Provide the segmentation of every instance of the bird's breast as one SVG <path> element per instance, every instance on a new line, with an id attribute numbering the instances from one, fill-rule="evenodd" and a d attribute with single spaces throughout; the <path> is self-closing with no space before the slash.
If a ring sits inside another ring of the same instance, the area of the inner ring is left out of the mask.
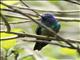
<path id="1" fill-rule="evenodd" d="M 47 30 L 43 28 L 42 27 L 41 33 L 42 35 L 49 36 L 53 36 L 53 34 Z"/>

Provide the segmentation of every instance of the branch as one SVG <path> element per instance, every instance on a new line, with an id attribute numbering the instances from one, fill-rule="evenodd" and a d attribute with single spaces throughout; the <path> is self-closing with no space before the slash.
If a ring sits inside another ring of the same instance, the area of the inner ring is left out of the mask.
<path id="1" fill-rule="evenodd" d="M 74 1 L 70 0 L 63 0 L 74 4 L 80 5 L 79 1 L 76 1 L 76 2 L 73 0 Z"/>
<path id="2" fill-rule="evenodd" d="M 1 38 L 0 40 L 3 41 L 15 39 L 20 37 L 16 36 L 10 36 L 12 37 Z"/>
<path id="3" fill-rule="evenodd" d="M 44 39 L 46 38 L 47 39 L 53 39 L 55 38 L 43 36 L 33 35 L 20 33 L 12 32 L 0 31 L 1 32 L 3 32 L 11 34 L 22 35 L 29 37 L 32 37 Z M 22 41 L 33 42 L 42 42 L 50 44 L 55 45 L 66 48 L 75 49 L 77 48 L 73 48 L 69 46 L 63 45 L 56 43 L 51 42 L 43 40 L 24 40 Z M 19 36 L 13 36 L 11 37 L 2 39 L 0 40 L 5 41 L 5 39 L 8 40 L 10 39 L 11 41 L 11 39 L 20 38 Z M 56 41 L 56 40 L 55 39 L 55 41 Z"/>
<path id="4" fill-rule="evenodd" d="M 11 28 L 6 17 L 1 13 L 0 14 L 4 22 L 8 32 L 12 31 L 11 30 Z"/>
<path id="5" fill-rule="evenodd" d="M 63 11 L 55 10 L 45 10 L 41 9 L 29 8 L 24 7 L 12 6 L 13 7 L 18 8 L 24 10 L 32 10 L 44 12 L 48 12 L 59 13 L 79 13 L 80 11 L 80 10 L 61 10 Z"/>
<path id="6" fill-rule="evenodd" d="M 57 16 L 54 18 L 59 19 L 59 21 L 71 22 L 80 22 L 80 18 L 76 18 L 64 17 L 57 17 Z"/>
<path id="7" fill-rule="evenodd" d="M 58 17 L 56 16 L 54 17 L 60 21 L 65 22 L 80 22 L 80 18 L 75 18 L 63 17 Z M 26 21 L 26 18 L 24 17 L 13 16 L 9 15 L 6 15 L 4 16 L 16 18 L 25 19 Z M 37 17 L 36 16 L 32 14 L 32 15 L 28 14 L 28 15 L 33 16 Z M 38 20 L 40 20 L 40 18 L 35 19 Z M 30 21 L 30 20 L 29 19 L 29 21 Z"/>
<path id="8" fill-rule="evenodd" d="M 46 41 L 46 40 L 42 41 L 42 40 L 22 40 L 26 42 L 43 42 L 43 43 L 47 43 L 52 45 L 56 45 L 61 47 L 64 47 L 64 48 L 70 48 L 70 49 L 74 49 L 74 48 L 70 47 L 70 46 L 62 45 L 58 43 L 53 43 L 54 42 Z M 76 48 L 75 49 L 76 49 Z"/>
<path id="9" fill-rule="evenodd" d="M 33 22 L 29 20 L 24 17 L 19 17 L 6 15 L 4 16 L 9 17 L 22 19 L 26 19 L 24 21 L 12 22 L 7 22 L 10 24 L 21 24 L 22 23 Z M 80 22 L 79 20 L 60 20 L 58 21 L 65 22 L 76 22 L 74 21 L 79 22 Z M 4 23 L 2 22 L 0 22 L 0 25 L 4 25 Z M 39 21 L 41 19 L 35 19 Z"/>
<path id="10" fill-rule="evenodd" d="M 0 10 L 12 12 L 14 13 L 18 13 L 16 11 L 9 9 L 2 9 Z M 29 15 L 35 17 L 37 17 L 37 15 L 32 14 L 28 13 L 24 13 Z"/>
<path id="11" fill-rule="evenodd" d="M 23 0 L 20 0 L 21 3 L 27 7 L 30 8 Z M 35 13 L 36 13 L 37 16 L 41 16 L 39 13 L 32 9 L 30 10 L 33 11 Z"/>
<path id="12" fill-rule="evenodd" d="M 11 34 L 15 34 L 16 36 L 9 37 L 5 38 L 1 38 L 2 41 L 13 39 L 15 39 L 17 36 L 17 38 L 24 37 L 30 37 L 39 39 L 44 40 L 49 40 L 58 41 L 60 40 L 58 40 L 54 37 L 49 37 L 41 35 L 28 34 L 27 33 L 25 34 L 16 32 L 12 32 L 0 31 L 0 33 L 6 33 Z M 80 44 L 80 41 L 76 40 L 74 40 L 66 39 L 71 43 L 76 43 Z M 60 41 L 62 41 L 61 39 Z M 63 40 L 63 42 L 64 42 L 64 41 Z"/>
<path id="13" fill-rule="evenodd" d="M 58 17 L 56 16 L 54 17 L 60 21 L 65 22 L 80 22 L 80 18 L 76 18 L 64 17 Z M 25 17 L 20 17 L 8 15 L 5 16 L 10 17 L 16 18 L 23 19 L 27 20 L 26 19 Z M 18 13 L 17 12 L 9 9 L 1 9 L 1 10 L 13 12 L 16 13 L 14 12 Z M 34 17 L 38 17 L 37 16 L 29 13 L 25 13 L 27 14 Z M 36 19 L 39 20 L 41 19 Z M 29 21 L 28 20 L 28 22 L 29 22 Z M 16 24 L 16 23 L 15 22 L 15 24 Z"/>

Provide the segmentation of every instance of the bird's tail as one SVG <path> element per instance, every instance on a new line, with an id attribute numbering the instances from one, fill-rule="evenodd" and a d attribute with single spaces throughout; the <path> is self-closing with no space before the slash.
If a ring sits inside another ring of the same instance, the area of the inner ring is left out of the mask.
<path id="1" fill-rule="evenodd" d="M 34 45 L 34 50 L 40 50 L 49 43 L 43 42 L 36 42 L 35 47 Z M 52 41 L 50 40 L 45 40 L 48 41 Z"/>

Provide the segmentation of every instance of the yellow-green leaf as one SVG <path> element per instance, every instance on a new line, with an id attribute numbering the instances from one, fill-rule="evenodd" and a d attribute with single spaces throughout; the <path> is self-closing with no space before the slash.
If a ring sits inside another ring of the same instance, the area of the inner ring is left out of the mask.
<path id="1" fill-rule="evenodd" d="M 23 60 L 35 60 L 33 56 L 29 56 L 27 57 L 27 56 L 22 59 Z"/>
<path id="2" fill-rule="evenodd" d="M 3 3 L 11 5 L 16 3 L 20 1 L 16 1 L 12 0 L 14 1 L 10 0 L 12 1 L 2 1 Z M 6 8 L 6 6 L 5 6 L 1 4 L 0 3 L 0 8 Z"/>
<path id="3" fill-rule="evenodd" d="M 1 41 L 0 46 L 1 44 L 1 48 L 8 49 L 16 45 L 16 39 L 13 39 L 9 40 Z M 1 34 L 0 32 L 1 38 L 5 38 L 13 36 L 16 36 L 14 34 L 2 33 Z M 20 32 L 22 30 L 20 29 L 12 29 L 12 31 L 16 32 Z"/>
<path id="4" fill-rule="evenodd" d="M 72 56 L 77 54 L 77 51 L 73 49 L 65 48 L 61 48 L 60 50 L 62 54 L 67 55 L 68 55 Z"/>

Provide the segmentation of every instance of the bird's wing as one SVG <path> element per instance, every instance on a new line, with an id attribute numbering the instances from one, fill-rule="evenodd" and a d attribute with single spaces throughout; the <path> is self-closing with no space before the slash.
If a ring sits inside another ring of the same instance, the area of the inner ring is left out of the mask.
<path id="1" fill-rule="evenodd" d="M 61 27 L 61 25 L 59 24 L 55 25 L 54 27 L 54 24 L 51 28 L 57 33 L 58 33 Z"/>
<path id="2" fill-rule="evenodd" d="M 39 26 L 36 30 L 36 34 L 39 35 L 41 35 L 41 27 Z"/>
<path id="3" fill-rule="evenodd" d="M 59 24 L 55 31 L 57 32 L 55 33 L 58 33 L 61 27 L 61 25 Z"/>

